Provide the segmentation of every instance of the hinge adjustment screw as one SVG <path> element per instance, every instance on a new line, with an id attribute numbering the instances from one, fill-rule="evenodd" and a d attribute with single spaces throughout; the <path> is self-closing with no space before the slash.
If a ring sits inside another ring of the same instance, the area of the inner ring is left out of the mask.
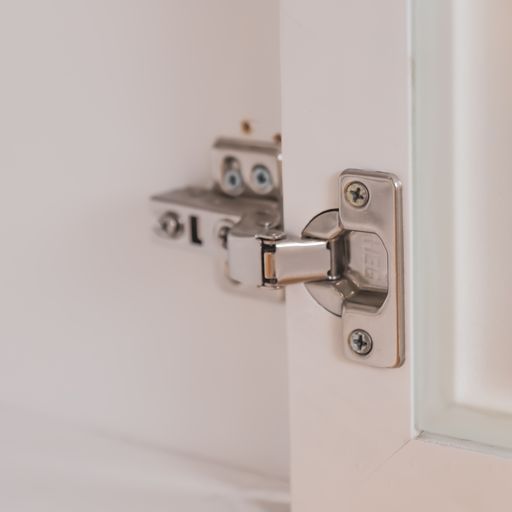
<path id="1" fill-rule="evenodd" d="M 172 211 L 169 211 L 162 214 L 158 221 L 160 229 L 164 234 L 170 238 L 176 238 L 182 234 L 183 230 L 183 225 L 181 222 L 178 214 Z"/>

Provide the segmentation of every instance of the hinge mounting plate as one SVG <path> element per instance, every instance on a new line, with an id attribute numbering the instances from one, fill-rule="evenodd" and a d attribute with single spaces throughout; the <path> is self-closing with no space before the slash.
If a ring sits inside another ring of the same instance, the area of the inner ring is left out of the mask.
<path id="1" fill-rule="evenodd" d="M 305 283 L 306 288 L 319 304 L 332 313 L 341 317 L 341 336 L 344 342 L 344 350 L 347 357 L 358 362 L 377 367 L 398 367 L 404 362 L 404 305 L 402 217 L 401 183 L 392 173 L 348 169 L 341 174 L 339 182 L 339 208 L 321 213 L 304 228 L 301 236 L 306 239 L 330 239 L 332 243 L 333 258 L 337 263 L 339 279 L 310 282 Z M 362 184 L 369 198 L 363 206 L 355 206 L 347 199 L 347 190 L 355 183 Z M 359 344 L 368 342 L 361 333 L 368 335 L 371 345 L 367 354 Z"/>

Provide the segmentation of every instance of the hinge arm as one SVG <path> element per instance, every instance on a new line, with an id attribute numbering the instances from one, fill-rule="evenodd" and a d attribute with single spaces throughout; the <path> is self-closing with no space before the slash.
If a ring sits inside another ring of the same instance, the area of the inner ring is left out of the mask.
<path id="1" fill-rule="evenodd" d="M 263 259 L 262 263 L 263 271 L 263 286 L 278 287 L 284 285 L 302 282 L 319 281 L 329 279 L 331 268 L 331 258 L 327 240 L 323 240 L 282 239 L 276 242 L 270 242 L 262 239 L 262 247 Z"/>
<path id="2" fill-rule="evenodd" d="M 229 232 L 227 245 L 228 253 L 228 271 L 230 278 L 243 284 L 275 288 L 294 283 L 327 280 L 331 277 L 331 256 L 329 242 L 325 240 L 288 238 L 284 232 L 276 230 L 263 230 L 257 234 L 250 234 L 244 228 L 240 229 L 236 226 Z"/>

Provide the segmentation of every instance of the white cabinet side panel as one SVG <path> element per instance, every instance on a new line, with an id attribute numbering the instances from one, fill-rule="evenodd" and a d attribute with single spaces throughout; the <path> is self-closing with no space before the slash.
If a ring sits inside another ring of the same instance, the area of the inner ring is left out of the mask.
<path id="1" fill-rule="evenodd" d="M 278 7 L 274 0 L 83 0 L 7 1 L 0 2 L 0 158 L 1 312 L 0 400 L 150 443 L 162 448 L 173 447 L 270 474 L 286 475 L 288 464 L 285 323 L 283 306 L 227 294 L 217 287 L 212 260 L 203 255 L 170 250 L 152 242 L 148 196 L 169 188 L 209 182 L 210 147 L 216 135 L 240 135 L 239 121 L 247 117 L 254 126 L 253 138 L 269 139 L 280 129 Z"/>

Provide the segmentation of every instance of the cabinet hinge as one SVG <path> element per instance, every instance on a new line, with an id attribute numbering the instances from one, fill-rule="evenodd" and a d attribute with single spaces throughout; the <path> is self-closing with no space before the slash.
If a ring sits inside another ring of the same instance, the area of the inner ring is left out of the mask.
<path id="1" fill-rule="evenodd" d="M 152 202 L 157 218 L 156 232 L 159 238 L 173 244 L 197 248 L 215 254 L 222 267 L 226 282 L 238 291 L 277 289 L 289 284 L 303 283 L 316 301 L 328 311 L 342 318 L 342 334 L 346 355 L 356 361 L 379 367 L 397 367 L 404 361 L 403 318 L 403 269 L 401 186 L 397 178 L 390 173 L 349 169 L 340 174 L 338 190 L 338 207 L 325 210 L 310 220 L 298 238 L 285 233 L 282 220 L 281 157 L 280 147 L 274 144 L 249 142 L 232 139 L 218 139 L 213 148 L 213 186 L 209 188 L 189 187 L 154 196 Z"/>

